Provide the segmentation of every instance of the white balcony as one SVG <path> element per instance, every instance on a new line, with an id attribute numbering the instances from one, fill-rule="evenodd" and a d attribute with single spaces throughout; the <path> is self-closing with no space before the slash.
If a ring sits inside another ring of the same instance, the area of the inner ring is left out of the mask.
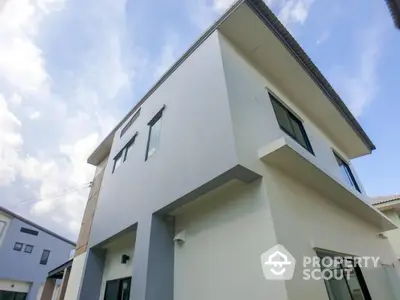
<path id="1" fill-rule="evenodd" d="M 259 158 L 265 163 L 275 167 L 287 173 L 315 190 L 342 208 L 377 226 L 380 230 L 385 231 L 397 228 L 387 217 L 366 202 L 366 197 L 357 191 L 347 186 L 320 165 L 315 157 L 289 137 L 282 137 L 261 148 L 258 152 Z"/>

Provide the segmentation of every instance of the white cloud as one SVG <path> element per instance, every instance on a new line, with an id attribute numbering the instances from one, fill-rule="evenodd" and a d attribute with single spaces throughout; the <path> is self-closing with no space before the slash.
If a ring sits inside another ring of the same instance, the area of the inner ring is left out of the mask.
<path id="1" fill-rule="evenodd" d="M 333 80 L 338 86 L 351 111 L 356 117 L 360 116 L 377 95 L 379 89 L 378 72 L 381 54 L 384 48 L 385 33 L 387 29 L 385 22 L 376 22 L 361 32 L 357 32 L 355 37 L 356 45 L 356 54 L 353 61 L 353 67 L 348 68 L 338 67 L 333 72 Z"/>
<path id="2" fill-rule="evenodd" d="M 323 31 L 321 35 L 319 37 L 316 42 L 316 45 L 319 45 L 323 43 L 328 40 L 330 36 L 330 32 L 328 31 Z"/>
<path id="3" fill-rule="evenodd" d="M 286 0 L 283 5 L 278 15 L 281 22 L 286 26 L 297 23 L 302 24 L 306 21 L 310 9 L 314 1 L 315 0 Z"/>

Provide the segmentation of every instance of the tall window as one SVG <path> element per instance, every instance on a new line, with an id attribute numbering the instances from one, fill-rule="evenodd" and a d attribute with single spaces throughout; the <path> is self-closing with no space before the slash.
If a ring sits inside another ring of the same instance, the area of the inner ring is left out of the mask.
<path id="1" fill-rule="evenodd" d="M 2 235 L 5 230 L 6 224 L 4 221 L 0 221 L 0 238 L 1 240 Z"/>
<path id="2" fill-rule="evenodd" d="M 161 121 L 163 110 L 164 108 L 160 110 L 148 124 L 149 126 L 149 133 L 147 147 L 146 156 L 145 158 L 146 160 L 151 156 L 157 151 L 159 147 L 159 143 L 161 128 Z"/>
<path id="3" fill-rule="evenodd" d="M 290 136 L 311 153 L 314 154 L 310 143 L 304 128 L 302 121 L 298 118 L 278 100 L 277 100 L 275 96 L 270 93 L 269 94 L 272 103 L 275 114 L 280 127 L 284 132 Z"/>
<path id="4" fill-rule="evenodd" d="M 117 169 L 122 163 L 123 156 L 122 158 L 123 151 L 120 151 L 116 156 L 114 159 L 114 163 L 112 173 L 114 173 Z"/>
<path id="5" fill-rule="evenodd" d="M 348 164 L 338 155 L 334 152 L 333 152 L 337 162 L 340 168 L 342 178 L 346 181 L 347 181 L 349 185 L 353 187 L 359 192 L 361 192 L 361 191 L 350 168 Z"/>
<path id="6" fill-rule="evenodd" d="M 44 265 L 48 265 L 47 264 L 50 254 L 50 250 L 43 250 L 42 255 L 40 260 L 40 264 Z"/>
<path id="7" fill-rule="evenodd" d="M 107 281 L 106 286 L 104 300 L 129 300 L 130 296 L 130 292 L 131 278 L 129 277 L 130 278 L 116 279 L 118 280 Z"/>
<path id="8" fill-rule="evenodd" d="M 370 295 L 360 268 L 353 265 L 354 266 L 348 267 L 341 265 L 335 267 L 330 268 L 339 275 L 328 280 L 325 280 L 325 284 L 329 298 L 331 300 L 372 300 Z M 346 276 L 339 276 L 343 274 Z"/>
<path id="9" fill-rule="evenodd" d="M 127 144 L 125 147 L 124 161 L 126 160 L 130 152 L 133 148 L 134 143 L 137 135 L 138 134 L 136 131 L 136 133 Z"/>

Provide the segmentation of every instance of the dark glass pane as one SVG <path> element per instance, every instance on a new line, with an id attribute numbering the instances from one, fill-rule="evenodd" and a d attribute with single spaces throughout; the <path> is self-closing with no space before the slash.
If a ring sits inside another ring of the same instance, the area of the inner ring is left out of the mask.
<path id="1" fill-rule="evenodd" d="M 298 120 L 291 119 L 290 122 L 291 122 L 294 133 L 294 137 L 300 145 L 309 150 L 310 150 L 305 137 L 301 128 L 302 124 L 297 121 Z"/>
<path id="2" fill-rule="evenodd" d="M 130 291 L 131 279 L 129 278 L 121 281 L 121 286 L 120 284 L 121 290 L 121 296 L 120 300 L 129 300 L 130 296 Z"/>
<path id="3" fill-rule="evenodd" d="M 288 115 L 288 114 L 285 108 L 274 99 L 272 97 L 272 102 L 274 111 L 279 124 L 281 128 L 291 135 L 294 136 L 294 133 L 292 129 Z"/>
<path id="4" fill-rule="evenodd" d="M 40 259 L 40 264 L 46 265 L 50 254 L 50 251 L 48 250 L 44 250 L 42 254 L 41 261 Z"/>
<path id="5" fill-rule="evenodd" d="M 5 291 L 0 291 L 0 300 L 14 300 L 14 294 L 13 292 Z"/>
<path id="6" fill-rule="evenodd" d="M 353 300 L 363 300 L 365 299 L 363 295 L 362 290 L 360 285 L 356 274 L 353 268 L 350 273 L 350 277 L 347 282 L 348 282 L 349 287 Z"/>
<path id="7" fill-rule="evenodd" d="M 15 297 L 14 300 L 25 300 L 27 296 L 27 294 L 25 293 L 15 293 Z"/>
<path id="8" fill-rule="evenodd" d="M 108 281 L 106 284 L 106 288 L 104 300 L 118 300 L 119 288 L 120 281 L 118 280 L 114 280 L 112 281 Z"/>

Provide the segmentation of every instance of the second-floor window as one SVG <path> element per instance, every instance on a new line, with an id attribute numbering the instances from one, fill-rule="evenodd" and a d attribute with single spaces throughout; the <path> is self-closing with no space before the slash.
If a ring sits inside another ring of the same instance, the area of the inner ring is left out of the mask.
<path id="1" fill-rule="evenodd" d="M 28 253 L 32 253 L 34 246 L 30 245 L 25 245 L 25 247 L 24 252 Z"/>
<path id="2" fill-rule="evenodd" d="M 273 95 L 270 92 L 269 94 L 273 107 L 278 123 L 280 127 L 284 132 L 290 136 L 311 153 L 314 154 L 314 153 L 301 120 L 297 117 L 287 108 Z"/>
<path id="3" fill-rule="evenodd" d="M 114 173 L 118 167 L 119 167 L 122 163 L 123 156 L 122 158 L 123 151 L 120 151 L 114 159 L 114 163 L 112 173 Z"/>
<path id="4" fill-rule="evenodd" d="M 21 227 L 20 231 L 24 233 L 36 236 L 40 233 L 38 231 L 23 227 Z"/>
<path id="5" fill-rule="evenodd" d="M 160 110 L 148 124 L 149 126 L 149 133 L 147 147 L 146 156 L 145 158 L 146 160 L 151 156 L 158 150 L 159 146 L 160 135 L 161 129 L 161 122 L 163 110 L 164 108 Z"/>
<path id="6" fill-rule="evenodd" d="M 50 250 L 43 250 L 42 255 L 40 260 L 40 264 L 45 265 L 47 265 L 48 259 L 50 255 Z"/>
<path id="7" fill-rule="evenodd" d="M 16 242 L 14 245 L 14 246 L 13 250 L 17 251 L 21 251 L 23 247 L 23 243 Z"/>
<path id="8" fill-rule="evenodd" d="M 334 152 L 333 153 L 340 168 L 342 179 L 343 179 L 350 184 L 349 185 L 353 187 L 359 192 L 361 192 L 361 191 L 350 168 L 350 167 L 339 155 Z"/>

